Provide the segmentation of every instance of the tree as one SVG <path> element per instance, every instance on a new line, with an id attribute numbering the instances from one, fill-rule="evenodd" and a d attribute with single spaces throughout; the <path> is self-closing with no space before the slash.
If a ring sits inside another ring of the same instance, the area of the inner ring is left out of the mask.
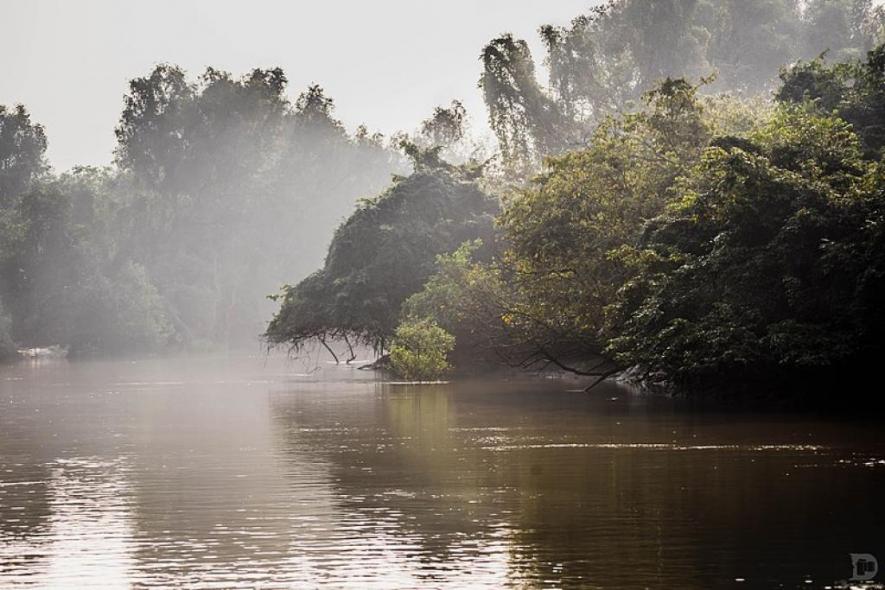
<path id="1" fill-rule="evenodd" d="M 589 14 L 576 17 L 568 27 L 542 26 L 539 30 L 547 52 L 545 60 L 550 72 L 549 83 L 557 102 L 567 115 L 577 121 L 597 121 L 622 109 L 639 96 L 639 80 L 634 71 L 634 60 L 628 45 L 611 23 L 614 18 L 611 4 L 590 9 Z"/>
<path id="2" fill-rule="evenodd" d="M 435 272 L 428 278 L 421 290 L 410 296 L 402 305 L 400 325 L 430 321 L 454 336 L 455 346 L 450 357 L 460 367 L 476 366 L 486 362 L 498 362 L 510 356 L 509 350 L 520 342 L 510 333 L 509 326 L 501 320 L 512 308 L 513 294 L 501 276 L 500 269 L 492 261 L 497 249 L 497 244 L 486 244 L 480 239 L 464 242 L 454 251 L 437 255 Z"/>
<path id="3" fill-rule="evenodd" d="M 803 26 L 803 57 L 813 58 L 825 52 L 834 60 L 842 62 L 861 58 L 863 54 L 871 49 L 873 44 L 885 40 L 881 38 L 877 39 L 885 20 L 885 11 L 872 0 L 810 0 L 806 5 L 802 18 Z"/>
<path id="4" fill-rule="evenodd" d="M 121 170 L 121 189 L 125 194 L 120 223 L 128 229 L 121 236 L 121 246 L 151 277 L 168 308 L 179 340 L 195 346 L 232 345 L 255 338 L 273 310 L 263 296 L 293 276 L 303 276 L 320 261 L 329 236 L 341 217 L 349 212 L 358 197 L 381 189 L 391 172 L 405 169 L 379 136 L 363 131 L 352 137 L 334 117 L 334 103 L 318 84 L 310 86 L 291 104 L 285 94 L 287 79 L 282 69 L 256 69 L 239 78 L 210 67 L 193 83 L 179 67 L 160 64 L 150 75 L 132 81 L 118 128 L 117 163 Z"/>
<path id="5" fill-rule="evenodd" d="M 14 207 L 16 198 L 31 187 L 33 182 L 46 170 L 45 155 L 47 144 L 43 126 L 31 122 L 30 116 L 24 106 L 20 105 L 11 110 L 0 104 L 0 210 Z"/>
<path id="6" fill-rule="evenodd" d="M 183 191 L 189 178 L 186 170 L 189 162 L 187 150 L 188 127 L 195 122 L 193 101 L 196 90 L 193 84 L 188 82 L 182 69 L 168 64 L 162 64 L 155 67 L 149 76 L 133 79 L 129 85 L 130 92 L 125 98 L 123 114 L 115 131 L 118 142 L 116 150 L 116 162 L 121 169 L 133 171 L 137 178 L 151 188 L 163 192 Z"/>
<path id="7" fill-rule="evenodd" d="M 15 343 L 12 338 L 12 324 L 11 319 L 2 306 L 2 301 L 0 301 L 0 361 L 5 360 L 14 356 L 16 349 Z"/>
<path id="8" fill-rule="evenodd" d="M 518 173 L 524 173 L 537 163 L 538 155 L 557 153 L 568 145 L 570 128 L 568 120 L 559 107 L 540 87 L 535 76 L 534 64 L 527 44 L 507 34 L 493 40 L 483 49 L 481 56 L 483 72 L 479 82 L 489 114 L 489 123 L 496 135 L 505 161 L 512 162 Z"/>
<path id="9" fill-rule="evenodd" d="M 429 117 L 422 121 L 418 131 L 410 136 L 403 133 L 395 134 L 394 138 L 401 147 L 404 141 L 424 150 L 435 150 L 441 160 L 456 165 L 472 165 L 483 168 L 482 175 L 489 178 L 489 165 L 494 159 L 488 144 L 483 139 L 475 137 L 471 132 L 470 118 L 463 104 L 458 100 L 454 100 L 447 106 L 436 106 Z"/>
<path id="10" fill-rule="evenodd" d="M 745 140 L 723 138 L 713 142 L 693 171 L 676 185 L 673 203 L 649 228 L 632 256 L 637 274 L 621 291 L 607 318 L 611 350 L 623 364 L 639 364 L 651 373 L 658 371 L 676 383 L 698 387 L 733 379 L 739 384 L 762 382 L 773 388 L 787 379 L 809 381 L 859 368 L 881 355 L 883 319 L 880 306 L 872 303 L 885 295 L 885 259 L 882 254 L 883 174 L 882 164 L 863 160 L 859 139 L 844 120 L 785 106 L 764 126 Z"/>
<path id="11" fill-rule="evenodd" d="M 852 125 L 862 140 L 866 157 L 874 158 L 882 154 L 885 147 L 885 71 L 885 42 L 874 48 L 868 53 L 865 61 L 854 60 L 828 65 L 822 57 L 806 62 L 799 63 L 781 73 L 782 85 L 775 96 L 778 101 L 793 104 L 811 101 L 819 113 L 826 114 L 834 111 Z"/>
<path id="12" fill-rule="evenodd" d="M 453 99 L 449 107 L 436 107 L 430 117 L 421 123 L 421 134 L 429 143 L 431 147 L 441 146 L 449 147 L 464 138 L 467 114 L 462 102 Z"/>
<path id="13" fill-rule="evenodd" d="M 633 241 L 645 221 L 660 214 L 668 200 L 673 182 L 696 162 L 711 136 L 695 88 L 682 80 L 668 80 L 646 96 L 647 110 L 615 119 L 608 119 L 596 130 L 590 148 L 549 159 L 544 170 L 530 186 L 508 202 L 499 220 L 510 247 L 502 258 L 502 274 L 512 286 L 514 298 L 502 318 L 523 342 L 549 360 L 563 355 L 585 357 L 601 354 L 606 345 L 601 332 L 604 322 L 604 311 L 628 275 L 617 253 L 620 247 Z"/>
<path id="14" fill-rule="evenodd" d="M 641 107 L 640 97 L 665 78 L 704 79 L 716 74 L 716 82 L 707 86 L 707 91 L 743 92 L 752 95 L 773 89 L 780 65 L 815 56 L 830 49 L 840 60 L 869 50 L 885 32 L 885 10 L 869 0 L 815 0 L 807 3 L 794 0 L 669 0 L 649 3 L 641 0 L 611 0 L 574 19 L 567 27 L 544 26 L 539 30 L 546 49 L 545 61 L 550 71 L 549 89 L 541 87 L 535 78 L 534 65 L 525 42 L 506 35 L 492 40 L 482 52 L 483 72 L 481 81 L 492 127 L 498 137 L 501 154 L 515 175 L 525 179 L 539 168 L 543 157 L 582 147 L 590 141 L 593 129 L 607 116 Z"/>
<path id="15" fill-rule="evenodd" d="M 269 325 L 266 336 L 271 343 L 288 343 L 296 347 L 312 339 L 321 340 L 346 336 L 353 341 L 368 344 L 380 351 L 385 349 L 399 321 L 400 307 L 407 297 L 419 290 L 434 269 L 436 255 L 455 249 L 463 241 L 490 234 L 497 204 L 480 191 L 474 182 L 463 178 L 458 169 L 423 169 L 397 181 L 377 198 L 364 201 L 359 209 L 338 228 L 329 249 L 323 269 L 297 285 L 284 288 L 280 311 Z"/>
<path id="16" fill-rule="evenodd" d="M 30 346 L 62 345 L 75 354 L 89 352 L 112 353 L 124 350 L 153 350 L 165 344 L 170 331 L 165 306 L 145 270 L 119 253 L 111 227 L 115 225 L 117 208 L 111 192 L 112 177 L 107 170 L 80 168 L 54 179 L 44 181 L 22 196 L 13 214 L 18 228 L 11 254 L 4 264 L 4 299 L 9 302 L 15 339 Z"/>
<path id="17" fill-rule="evenodd" d="M 406 322 L 399 325 L 394 334 L 390 351 L 390 369 L 398 376 L 405 379 L 426 381 L 440 378 L 450 367 L 447 357 L 455 345 L 455 338 L 429 319 L 416 322 Z"/>
<path id="18" fill-rule="evenodd" d="M 0 260 L 0 294 L 9 312 L 3 327 L 9 339 L 30 346 L 58 345 L 69 348 L 72 354 L 88 352 L 112 353 L 124 350 L 152 350 L 164 345 L 169 332 L 165 306 L 145 270 L 130 260 L 118 248 L 118 240 L 113 231 L 119 207 L 112 189 L 115 180 L 107 169 L 78 168 L 58 177 L 43 176 L 16 199 L 14 207 L 2 211 L 5 228 Z"/>
<path id="19" fill-rule="evenodd" d="M 778 70 L 783 64 L 792 62 L 799 56 L 802 49 L 799 44 L 803 22 L 800 3 L 795 0 L 756 0 L 752 2 L 737 0 L 728 0 L 724 2 L 713 2 L 708 4 L 705 28 L 709 31 L 710 37 L 707 59 L 711 68 L 718 72 L 718 88 L 733 91 L 744 91 L 750 94 L 769 91 L 775 82 Z"/>

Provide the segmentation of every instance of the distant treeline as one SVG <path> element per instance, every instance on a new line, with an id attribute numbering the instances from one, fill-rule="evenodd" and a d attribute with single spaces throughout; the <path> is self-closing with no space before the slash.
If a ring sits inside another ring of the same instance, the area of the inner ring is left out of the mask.
<path id="1" fill-rule="evenodd" d="M 526 42 L 504 34 L 481 49 L 479 81 L 498 146 L 491 153 L 472 144 L 462 103 L 436 108 L 415 134 L 385 138 L 361 128 L 350 134 L 334 119 L 331 100 L 315 85 L 289 103 L 281 70 L 256 70 L 239 80 L 210 68 L 195 82 L 167 64 L 132 82 L 116 132 L 118 141 L 114 167 L 51 174 L 44 157 L 46 137 L 21 106 L 0 112 L 0 346 L 55 344 L 96 352 L 233 343 L 260 334 L 274 307 L 265 297 L 286 282 L 308 277 L 281 292 L 282 307 L 265 332 L 270 342 L 295 346 L 316 340 L 345 353 L 358 342 L 409 360 L 411 375 L 420 379 L 440 370 L 454 334 L 456 363 L 495 359 L 530 368 L 549 366 L 598 377 L 634 365 L 646 378 L 691 384 L 738 375 L 743 380 L 852 369 L 880 352 L 882 322 L 874 302 L 882 299 L 881 222 L 884 12 L 869 0 L 615 0 L 581 15 L 565 27 L 541 26 L 550 80 L 540 82 Z M 365 200 L 333 236 L 334 227 L 362 196 L 381 194 Z M 433 347 L 434 361 L 425 363 L 412 346 Z"/>
<path id="2" fill-rule="evenodd" d="M 800 17 L 790 11 L 790 51 L 811 51 L 807 31 L 833 23 L 856 23 L 838 37 L 841 62 L 817 58 L 786 65 L 768 87 L 762 80 L 779 69 L 765 61 L 745 80 L 725 70 L 718 80 L 666 76 L 688 69 L 682 52 L 656 53 L 657 69 L 641 74 L 647 63 L 627 61 L 637 102 L 613 100 L 610 108 L 586 113 L 602 104 L 589 95 L 556 89 L 557 79 L 598 76 L 581 54 L 614 60 L 596 47 L 619 19 L 644 17 L 636 6 L 663 11 L 623 43 L 643 43 L 642 30 L 685 42 L 683 20 L 669 21 L 662 17 L 718 7 L 721 24 L 732 22 L 737 10 L 796 8 L 789 2 L 616 2 L 563 30 L 541 29 L 550 42 L 552 90 L 540 89 L 524 45 L 505 35 L 483 51 L 485 70 L 482 80 L 501 150 L 496 161 L 454 167 L 438 157 L 441 147 L 410 150 L 417 172 L 363 207 L 336 233 L 324 268 L 309 279 L 284 291 L 282 308 L 267 334 L 271 341 L 298 347 L 311 340 L 361 342 L 410 360 L 399 371 L 412 378 L 431 378 L 446 367 L 437 361 L 455 340 L 454 363 L 466 366 L 495 359 L 526 368 L 553 367 L 597 379 L 631 367 L 638 378 L 698 391 L 728 386 L 777 388 L 830 384 L 839 378 L 865 371 L 883 353 L 885 282 L 885 46 L 871 43 L 882 31 L 882 16 L 867 3 L 808 3 Z M 552 66 L 563 39 L 580 32 L 582 42 L 571 41 L 569 73 Z M 723 42 L 707 32 L 704 55 Z M 623 90 L 618 86 L 592 86 L 604 94 Z"/>
<path id="3" fill-rule="evenodd" d="M 111 353 L 188 346 L 204 347 L 256 341 L 274 307 L 265 297 L 291 278 L 305 275 L 318 264 L 335 225 L 352 210 L 356 198 L 379 191 L 394 172 L 407 170 L 405 160 L 384 138 L 361 127 L 350 135 L 333 116 L 333 102 L 315 85 L 290 102 L 285 95 L 286 79 L 282 70 L 255 70 L 239 80 L 211 68 L 193 82 L 177 67 L 162 64 L 145 77 L 132 80 L 119 123 L 113 168 L 77 168 L 60 175 L 51 172 L 44 156 L 47 140 L 41 126 L 32 122 L 24 107 L 0 109 L 0 349 L 8 355 L 15 346 L 62 345 L 77 353 Z"/>

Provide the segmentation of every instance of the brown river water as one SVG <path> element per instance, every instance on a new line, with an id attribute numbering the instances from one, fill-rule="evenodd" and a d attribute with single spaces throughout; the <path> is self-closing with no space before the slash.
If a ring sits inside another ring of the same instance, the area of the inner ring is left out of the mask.
<path id="1" fill-rule="evenodd" d="M 637 395 L 611 383 L 581 394 L 575 382 L 533 379 L 476 380 L 434 385 L 389 384 L 367 371 L 255 355 L 131 361 L 25 362 L 0 368 L 0 588 L 315 588 L 824 588 L 852 576 L 850 552 L 879 556 L 885 579 L 885 430 L 859 407 L 855 418 L 700 410 L 670 400 Z"/>

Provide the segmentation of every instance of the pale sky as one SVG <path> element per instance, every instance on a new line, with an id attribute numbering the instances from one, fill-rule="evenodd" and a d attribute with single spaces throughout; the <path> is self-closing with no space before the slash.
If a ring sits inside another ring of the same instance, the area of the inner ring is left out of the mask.
<path id="1" fill-rule="evenodd" d="M 543 58 L 536 30 L 544 23 L 565 24 L 596 1 L 590 0 L 445 0 L 430 3 L 418 0 L 315 0 L 311 1 L 255 0 L 153 0 L 145 3 L 128 0 L 0 0 L 0 105 L 25 104 L 35 120 L 45 126 L 49 140 L 49 160 L 58 171 L 80 164 L 109 164 L 114 143 L 113 129 L 120 114 L 128 79 L 146 74 L 157 62 L 179 63 L 193 78 L 210 65 L 240 75 L 255 67 L 282 66 L 289 79 L 289 94 L 292 99 L 312 81 L 321 84 L 336 103 L 336 115 L 351 129 L 361 122 L 379 131 L 411 130 L 437 106 L 460 97 L 478 129 L 485 129 L 485 113 L 477 83 L 481 71 L 478 56 L 485 42 L 507 31 L 530 42 L 537 63 Z"/>

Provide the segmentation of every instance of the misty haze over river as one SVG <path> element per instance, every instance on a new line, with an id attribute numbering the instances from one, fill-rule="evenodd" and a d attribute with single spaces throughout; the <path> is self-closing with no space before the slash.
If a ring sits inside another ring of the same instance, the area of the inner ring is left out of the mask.
<path id="1" fill-rule="evenodd" d="M 468 381 L 430 386 L 396 386 L 354 368 L 260 356 L 189 357 L 160 360 L 20 363 L 0 370 L 0 587 L 313 587 L 320 583 L 349 588 L 581 587 L 821 587 L 850 576 L 849 551 L 883 552 L 885 437 L 878 424 L 798 415 L 687 412 L 678 402 L 638 396 L 610 383 L 589 394 L 574 391 L 574 382 L 551 380 Z"/>
<path id="2" fill-rule="evenodd" d="M 276 0 L 0 0 L 0 340 L 0 589 L 184 588 L 207 589 L 762 589 L 885 590 L 885 397 L 880 392 L 885 339 L 885 0 L 398 0 L 299 2 Z"/>

